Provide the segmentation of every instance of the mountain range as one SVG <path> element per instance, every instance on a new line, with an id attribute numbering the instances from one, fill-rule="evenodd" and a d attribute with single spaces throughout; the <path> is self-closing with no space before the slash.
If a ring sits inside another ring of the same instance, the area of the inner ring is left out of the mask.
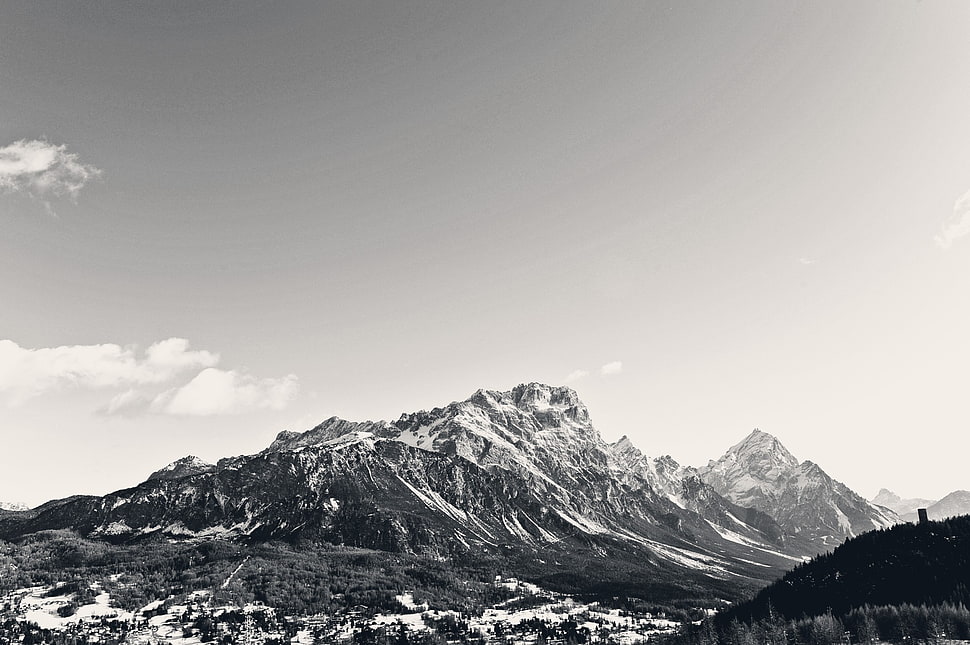
<path id="1" fill-rule="evenodd" d="M 155 472 L 137 486 L 101 496 L 74 496 L 22 512 L 0 514 L 0 538 L 17 541 L 42 531 L 67 529 L 91 539 L 125 544 L 154 539 L 194 540 L 219 537 L 245 544 L 272 541 L 325 544 L 451 559 L 483 554 L 503 560 L 518 572 L 555 587 L 587 591 L 637 584 L 642 595 L 734 597 L 770 581 L 795 564 L 864 531 L 890 526 L 900 520 L 892 510 L 866 501 L 811 462 L 798 462 L 774 436 L 757 430 L 703 468 L 684 467 L 668 456 L 649 458 L 626 438 L 608 444 L 595 429 L 585 406 L 570 388 L 528 383 L 506 392 L 479 390 L 467 399 L 430 410 L 404 414 L 394 422 L 354 422 L 332 417 L 304 433 L 284 431 L 263 451 L 210 464 L 190 455 Z"/>
<path id="2" fill-rule="evenodd" d="M 935 520 L 940 520 L 956 516 L 970 514 L 970 491 L 962 490 L 954 491 L 938 500 L 919 498 L 902 499 L 898 495 L 887 489 L 883 488 L 872 500 L 873 504 L 888 508 L 897 513 L 901 520 L 907 522 L 914 522 L 918 520 L 917 508 L 926 508 L 928 519 Z"/>

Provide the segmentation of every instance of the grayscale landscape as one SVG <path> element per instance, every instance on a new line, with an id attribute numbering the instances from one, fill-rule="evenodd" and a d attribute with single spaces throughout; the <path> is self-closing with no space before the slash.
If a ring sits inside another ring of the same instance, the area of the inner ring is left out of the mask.
<path id="1" fill-rule="evenodd" d="M 563 2 L 52 2 L 0 5 L 0 644 L 113 645 L 519 644 L 802 645 L 970 642 L 970 484 L 966 470 L 970 349 L 970 58 L 966 54 L 970 4 L 954 2 L 599 3 Z"/>

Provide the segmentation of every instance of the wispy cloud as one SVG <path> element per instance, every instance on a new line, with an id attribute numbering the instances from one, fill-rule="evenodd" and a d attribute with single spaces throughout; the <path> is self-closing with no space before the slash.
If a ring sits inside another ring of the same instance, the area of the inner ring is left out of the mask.
<path id="1" fill-rule="evenodd" d="M 12 340 L 0 340 L 0 392 L 10 403 L 17 404 L 45 392 L 67 388 L 91 388 L 122 387 L 167 382 L 183 371 L 208 367 L 218 363 L 219 356 L 204 350 L 190 350 L 188 341 L 181 338 L 172 338 L 152 344 L 140 358 L 132 346 L 125 347 L 115 344 L 77 345 L 30 349 L 21 347 Z"/>
<path id="2" fill-rule="evenodd" d="M 583 378 L 589 375 L 588 371 L 581 369 L 577 369 L 568 374 L 565 379 L 566 382 L 572 382 Z"/>
<path id="3" fill-rule="evenodd" d="M 69 390 L 119 390 L 96 412 L 109 416 L 136 416 L 148 413 L 179 415 L 203 415 L 232 414 L 263 409 L 278 410 L 287 406 L 298 394 L 298 380 L 295 375 L 261 379 L 245 372 L 217 368 L 220 355 L 204 350 L 192 350 L 187 339 L 171 338 L 151 344 L 140 356 L 135 347 L 114 344 L 78 345 L 31 349 L 21 347 L 12 340 L 0 340 L 0 404 L 18 406 L 37 396 Z"/>
<path id="4" fill-rule="evenodd" d="M 623 365 L 621 361 L 613 361 L 600 367 L 598 371 L 599 376 L 606 377 L 622 373 Z M 576 369 L 568 374 L 565 378 L 565 382 L 573 382 L 588 377 L 591 373 L 584 369 Z"/>
<path id="5" fill-rule="evenodd" d="M 942 227 L 941 234 L 934 237 L 936 244 L 943 249 L 949 249 L 956 240 L 970 234 L 970 190 L 955 201 L 952 214 L 944 223 Z"/>
<path id="6" fill-rule="evenodd" d="M 91 165 L 81 163 L 76 153 L 68 152 L 66 145 L 57 145 L 41 140 L 29 140 L 23 139 L 0 148 L 0 192 L 20 192 L 45 201 L 50 196 L 68 196 L 72 199 L 76 199 L 78 192 L 92 180 L 101 175 L 102 171 Z"/>
<path id="7" fill-rule="evenodd" d="M 108 416 L 124 416 L 128 417 L 139 416 L 149 411 L 153 400 L 152 396 L 140 390 L 129 388 L 129 389 L 116 395 L 104 406 L 96 412 Z"/>
<path id="8" fill-rule="evenodd" d="M 622 372 L 623 368 L 623 363 L 620 361 L 614 361 L 603 365 L 600 369 L 600 374 L 603 376 L 608 376 L 618 374 Z"/>
<path id="9" fill-rule="evenodd" d="M 797 261 L 801 264 L 807 266 L 811 265 L 816 264 L 817 261 L 813 259 L 802 257 Z"/>
<path id="10" fill-rule="evenodd" d="M 201 372 L 186 385 L 162 393 L 152 401 L 149 409 L 153 412 L 177 415 L 200 416 L 243 413 L 264 409 L 279 410 L 285 408 L 298 392 L 297 376 L 291 375 L 277 379 L 268 378 L 262 379 L 232 370 L 223 370 L 215 368 L 207 368 Z"/>

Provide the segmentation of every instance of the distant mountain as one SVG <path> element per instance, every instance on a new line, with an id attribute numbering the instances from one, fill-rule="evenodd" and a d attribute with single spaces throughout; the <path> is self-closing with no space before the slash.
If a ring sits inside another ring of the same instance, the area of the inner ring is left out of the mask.
<path id="1" fill-rule="evenodd" d="M 927 512 L 930 519 L 943 519 L 951 517 L 970 514 L 970 491 L 962 490 L 958 490 L 949 494 L 937 502 L 928 507 Z"/>
<path id="2" fill-rule="evenodd" d="M 29 510 L 29 506 L 25 504 L 17 502 L 10 502 L 0 501 L 0 510 L 7 511 L 24 511 Z"/>
<path id="3" fill-rule="evenodd" d="M 970 491 L 963 490 L 959 490 L 950 493 L 938 501 L 930 503 L 924 506 L 927 510 L 927 515 L 930 520 L 942 520 L 951 517 L 970 514 Z M 915 511 L 902 516 L 903 521 L 914 522 L 918 521 L 918 515 Z"/>
<path id="4" fill-rule="evenodd" d="M 875 506 L 827 474 L 815 463 L 808 461 L 799 462 L 774 436 L 756 429 L 739 443 L 731 447 L 723 456 L 697 471 L 699 477 L 727 499 L 739 505 L 756 509 L 772 517 L 785 533 L 802 538 L 822 551 L 840 543 L 845 539 L 873 529 L 889 527 L 900 520 L 892 511 Z"/>
<path id="5" fill-rule="evenodd" d="M 935 500 L 919 498 L 914 498 L 904 499 L 886 488 L 882 488 L 872 500 L 873 504 L 886 507 L 892 510 L 899 515 L 901 519 L 906 519 L 905 516 L 912 515 L 915 519 L 917 508 L 926 508 L 935 503 Z"/>
<path id="6" fill-rule="evenodd" d="M 926 508 L 929 520 L 940 520 L 956 516 L 970 514 L 970 491 L 960 490 L 954 491 L 939 500 L 935 500 L 919 498 L 903 499 L 888 489 L 883 488 L 873 499 L 872 503 L 892 509 L 899 515 L 901 520 L 907 522 L 918 522 L 918 508 Z"/>

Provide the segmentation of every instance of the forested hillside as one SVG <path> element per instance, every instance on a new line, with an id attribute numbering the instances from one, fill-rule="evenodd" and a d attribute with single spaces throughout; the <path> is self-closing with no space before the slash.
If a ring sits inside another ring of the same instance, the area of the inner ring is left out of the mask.
<path id="1" fill-rule="evenodd" d="M 909 639 L 970 638 L 970 589 L 970 515 L 917 525 L 902 524 L 847 540 L 835 550 L 796 567 L 781 579 L 769 585 L 750 600 L 721 613 L 677 638 L 680 643 L 731 643 L 735 645 L 757 642 L 802 642 L 823 645 L 852 639 L 860 642 L 887 641 L 898 642 Z"/>

